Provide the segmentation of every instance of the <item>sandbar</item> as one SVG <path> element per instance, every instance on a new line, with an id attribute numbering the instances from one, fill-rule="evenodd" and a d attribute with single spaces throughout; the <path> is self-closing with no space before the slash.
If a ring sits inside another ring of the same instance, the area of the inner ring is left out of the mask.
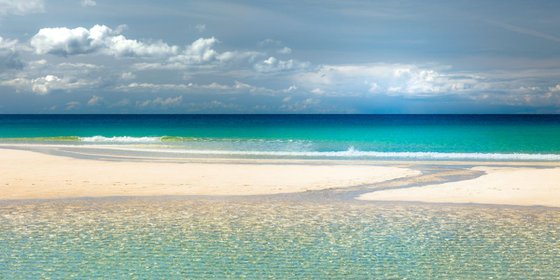
<path id="1" fill-rule="evenodd" d="M 418 175 L 419 171 L 401 167 L 343 164 L 318 165 L 314 164 L 279 164 L 261 163 L 257 160 L 252 163 L 186 163 L 122 161 L 108 161 L 92 159 L 84 159 L 44 154 L 39 152 L 7 149 L 0 149 L 0 200 L 68 198 L 81 197 L 189 195 L 256 195 L 303 192 L 313 190 L 345 187 L 375 183 L 407 176 Z"/>
<path id="2" fill-rule="evenodd" d="M 467 203 L 486 204 L 532 206 L 560 207 L 560 168 L 503 167 L 479 166 L 471 169 L 483 171 L 487 174 L 474 179 L 440 184 L 436 184 L 400 189 L 384 190 L 363 194 L 357 199 L 377 201 L 398 201 L 440 203 Z"/>

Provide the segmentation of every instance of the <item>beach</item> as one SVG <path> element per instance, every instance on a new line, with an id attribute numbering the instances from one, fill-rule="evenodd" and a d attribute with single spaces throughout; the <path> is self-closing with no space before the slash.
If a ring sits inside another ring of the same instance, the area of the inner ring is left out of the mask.
<path id="1" fill-rule="evenodd" d="M 235 278 L 239 275 L 257 279 L 264 275 L 275 278 L 335 278 L 342 276 L 353 279 L 396 278 L 426 279 L 471 278 L 487 278 L 499 275 L 508 278 L 553 278 L 557 275 L 558 247 L 559 206 L 558 167 L 556 162 L 389 161 L 284 159 L 166 157 L 162 154 L 144 154 L 122 146 L 30 145 L 23 144 L 0 147 L 0 238 L 4 250 L 0 257 L 0 278 L 88 278 L 94 275 L 127 280 L 133 274 L 148 278 Z M 551 207 L 516 207 L 535 205 Z M 531 256 L 520 260 L 522 254 Z"/>
<path id="2" fill-rule="evenodd" d="M 330 189 L 341 191 L 358 187 L 365 193 L 355 196 L 358 200 L 381 201 L 439 203 L 462 203 L 560 207 L 560 167 L 554 162 L 452 162 L 430 163 L 446 168 L 445 172 L 441 171 L 433 175 L 423 173 L 420 167 L 429 163 L 409 161 L 388 162 L 360 161 L 355 162 L 330 160 L 315 161 L 309 160 L 278 160 L 254 159 L 236 160 L 219 158 L 195 159 L 182 159 L 119 157 L 108 160 L 99 155 L 97 159 L 52 155 L 34 151 L 9 149 L 0 147 L 0 199 L 6 200 L 23 199 L 50 199 L 92 197 L 135 196 L 243 196 L 297 193 Z M 97 148 L 84 146 L 75 155 L 95 154 Z M 466 172 L 477 172 L 475 178 L 453 178 Z M 449 179 L 445 182 L 438 181 L 437 174 L 445 174 Z M 51 146 L 29 145 L 28 148 L 48 148 Z M 391 188 L 383 187 L 387 182 L 391 182 Z"/>
<path id="3" fill-rule="evenodd" d="M 358 199 L 378 201 L 398 201 L 436 203 L 464 203 L 530 206 L 539 206 L 560 207 L 560 167 L 551 167 L 543 169 L 539 168 L 515 167 L 493 167 L 484 166 L 471 168 L 475 170 L 482 171 L 486 174 L 474 179 L 440 184 L 430 184 L 412 188 L 388 190 L 361 195 Z"/>
<path id="4" fill-rule="evenodd" d="M 150 162 L 143 162 L 128 160 L 110 161 L 73 158 L 43 154 L 36 152 L 5 149 L 0 149 L 0 199 L 32 199 L 125 196 L 211 195 L 255 195 L 302 192 L 316 190 L 347 187 L 375 183 L 402 177 L 417 175 L 418 171 L 404 168 L 384 166 L 350 165 L 331 164 L 325 165 L 310 164 L 294 161 L 289 164 L 272 164 L 257 160 L 246 163 L 230 163 L 208 162 L 202 163 L 184 162 L 180 163 L 160 162 L 155 159 Z"/>

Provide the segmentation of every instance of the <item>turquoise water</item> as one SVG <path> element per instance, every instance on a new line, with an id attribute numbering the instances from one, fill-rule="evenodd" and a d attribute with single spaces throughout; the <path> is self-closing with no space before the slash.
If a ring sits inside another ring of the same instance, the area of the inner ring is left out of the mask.
<path id="1" fill-rule="evenodd" d="M 313 193 L 245 198 L 225 197 L 211 199 L 206 197 L 92 199 L 39 201 L 0 201 L 0 279 L 263 279 L 533 279 L 558 279 L 560 258 L 560 210 L 552 208 L 510 207 L 361 202 L 339 196 Z M 560 160 L 560 117 L 554 116 L 250 116 L 185 116 L 181 115 L 97 116 L 0 116 L 0 144 L 33 143 L 83 145 L 113 145 L 123 149 L 179 154 L 211 154 L 233 156 L 367 158 L 529 160 Z"/>
<path id="2" fill-rule="evenodd" d="M 207 279 L 271 278 L 297 279 L 558 279 L 560 256 L 560 212 L 554 209 L 524 208 L 498 208 L 494 207 L 367 204 L 344 202 L 319 203 L 295 201 L 194 200 L 178 199 L 152 199 L 88 200 L 0 204 L 0 279 Z"/>
<path id="3" fill-rule="evenodd" d="M 0 142 L 25 142 L 91 144 L 140 144 L 171 148 L 177 151 L 229 155 L 302 156 L 362 157 L 385 158 L 485 159 L 524 160 L 560 160 L 560 116 L 552 115 L 2 115 L 0 119 Z"/>

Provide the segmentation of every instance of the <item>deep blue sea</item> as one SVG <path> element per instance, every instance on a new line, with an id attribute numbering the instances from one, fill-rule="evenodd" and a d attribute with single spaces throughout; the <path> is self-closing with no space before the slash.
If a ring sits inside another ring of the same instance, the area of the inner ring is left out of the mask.
<path id="1" fill-rule="evenodd" d="M 146 144 L 157 144 L 157 148 L 166 147 L 178 152 L 225 155 L 319 157 L 406 158 L 429 159 L 544 160 L 560 160 L 560 115 L 555 115 L 0 115 L 0 142 L 29 142 L 89 144 Z"/>

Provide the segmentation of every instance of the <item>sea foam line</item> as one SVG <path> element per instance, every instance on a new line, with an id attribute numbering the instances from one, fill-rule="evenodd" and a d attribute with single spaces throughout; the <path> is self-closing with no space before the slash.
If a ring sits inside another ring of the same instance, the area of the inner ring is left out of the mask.
<path id="1" fill-rule="evenodd" d="M 285 157 L 347 158 L 395 159 L 441 160 L 477 160 L 516 161 L 560 161 L 560 154 L 518 153 L 483 153 L 429 152 L 391 152 L 369 151 L 361 151 L 350 147 L 346 150 L 342 151 L 272 151 L 246 150 L 242 151 L 236 150 L 191 150 L 172 148 L 174 149 L 153 149 L 139 148 L 119 147 L 118 149 L 134 151 L 157 152 L 181 154 L 213 155 L 234 156 L 262 156 Z M 163 136 L 153 137 L 146 136 L 144 137 L 120 136 L 108 137 L 103 136 L 81 137 L 56 137 L 28 138 L 31 140 L 58 140 L 62 139 L 69 140 L 76 140 L 87 143 L 115 143 L 128 144 L 151 143 L 178 142 L 189 141 L 196 141 L 196 138 Z"/>
<path id="2" fill-rule="evenodd" d="M 97 136 L 94 136 L 90 137 L 79 137 L 80 141 L 85 142 L 109 143 L 157 143 L 162 142 L 162 137 L 141 137 L 119 136 L 111 137 Z"/>
<path id="3" fill-rule="evenodd" d="M 560 161 L 560 154 L 538 154 L 516 153 L 453 153 L 431 152 L 391 152 L 361 151 L 357 150 L 352 147 L 344 151 L 246 151 L 224 150 L 196 150 L 174 149 L 156 149 L 134 148 L 123 148 L 124 150 L 144 152 L 156 152 L 191 155 L 212 155 L 235 156 L 261 156 L 284 157 L 303 157 L 326 158 L 359 158 L 382 159 L 406 159 L 429 160 L 485 160 L 508 161 Z"/>

